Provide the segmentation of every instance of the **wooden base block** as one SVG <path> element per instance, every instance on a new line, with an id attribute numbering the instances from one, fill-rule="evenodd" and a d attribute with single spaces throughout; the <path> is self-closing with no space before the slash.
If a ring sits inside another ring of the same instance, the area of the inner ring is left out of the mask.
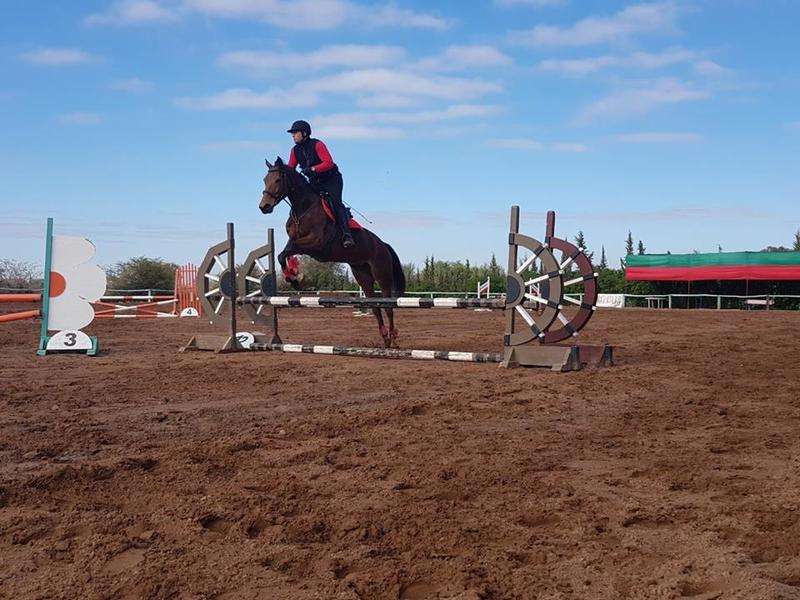
<path id="1" fill-rule="evenodd" d="M 211 351 L 218 352 L 231 351 L 234 347 L 235 341 L 230 335 L 210 334 L 199 334 L 192 337 L 187 344 L 180 349 L 181 352 L 194 351 Z"/>
<path id="2" fill-rule="evenodd" d="M 608 345 L 567 345 L 552 344 L 548 345 L 526 345 L 506 348 L 501 366 L 512 368 L 521 366 L 530 367 L 549 367 L 553 370 L 563 372 L 581 369 L 584 365 L 591 367 L 608 367 L 613 366 L 613 348 Z"/>
<path id="3" fill-rule="evenodd" d="M 524 367 L 547 367 L 554 371 L 564 372 L 574 370 L 579 370 L 581 366 L 578 348 L 574 346 L 521 345 L 521 346 L 506 347 L 504 353 L 504 360 L 500 365 L 507 368 Z"/>
<path id="4" fill-rule="evenodd" d="M 613 366 L 613 347 L 606 344 L 602 345 L 587 345 L 581 344 L 578 345 L 581 364 L 593 367 L 609 367 Z"/>
<path id="5" fill-rule="evenodd" d="M 238 340 L 230 335 L 215 334 L 199 334 L 192 337 L 188 343 L 180 349 L 181 352 L 192 351 L 212 351 L 218 353 L 224 353 L 248 351 L 250 349 L 242 345 L 243 338 Z M 260 344 L 277 344 L 281 343 L 281 339 L 276 335 L 272 336 L 260 333 L 252 333 L 252 339 L 253 343 Z"/>

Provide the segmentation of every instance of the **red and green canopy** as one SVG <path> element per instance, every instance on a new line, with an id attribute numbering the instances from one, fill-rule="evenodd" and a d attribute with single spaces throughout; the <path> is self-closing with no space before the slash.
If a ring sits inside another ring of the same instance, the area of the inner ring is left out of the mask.
<path id="1" fill-rule="evenodd" d="M 676 254 L 658 254 L 630 255 L 626 257 L 626 280 L 694 281 L 705 280 L 800 280 L 800 252 L 794 252 L 740 252 L 674 255 Z"/>

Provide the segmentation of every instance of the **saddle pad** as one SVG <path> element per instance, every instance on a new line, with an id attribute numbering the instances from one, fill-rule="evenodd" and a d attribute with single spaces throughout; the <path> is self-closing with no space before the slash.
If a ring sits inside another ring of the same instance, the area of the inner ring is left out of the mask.
<path id="1" fill-rule="evenodd" d="M 327 200 L 320 196 L 320 200 L 324 211 L 331 222 L 335 222 L 335 218 L 332 210 Z M 355 219 L 351 218 L 349 220 L 349 226 L 351 230 L 362 229 L 362 227 Z"/>

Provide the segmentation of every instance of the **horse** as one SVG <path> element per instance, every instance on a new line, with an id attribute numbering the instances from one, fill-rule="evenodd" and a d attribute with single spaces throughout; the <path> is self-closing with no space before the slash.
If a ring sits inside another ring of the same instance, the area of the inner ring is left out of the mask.
<path id="1" fill-rule="evenodd" d="M 287 257 L 302 254 L 321 262 L 347 263 L 367 297 L 379 297 L 374 288 L 376 281 L 381 291 L 381 297 L 401 297 L 406 291 L 406 280 L 402 265 L 394 249 L 365 227 L 352 229 L 355 246 L 346 249 L 341 242 L 341 232 L 334 220 L 327 215 L 323 207 L 321 196 L 315 191 L 301 174 L 290 168 L 278 157 L 273 165 L 265 159 L 268 171 L 264 179 L 264 188 L 259 206 L 262 214 L 270 214 L 280 202 L 287 198 L 290 205 L 290 214 L 286 224 L 289 241 L 277 257 L 285 278 L 296 291 L 301 287 L 296 269 L 289 268 Z M 373 312 L 377 320 L 379 331 L 386 347 L 391 347 L 398 337 L 392 309 L 384 309 L 389 323 L 386 327 L 380 308 L 374 308 Z"/>

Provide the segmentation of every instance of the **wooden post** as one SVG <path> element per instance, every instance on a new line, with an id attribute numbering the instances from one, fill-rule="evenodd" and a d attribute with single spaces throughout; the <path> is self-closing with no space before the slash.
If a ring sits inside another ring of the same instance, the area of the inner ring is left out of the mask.
<path id="1" fill-rule="evenodd" d="M 50 294 L 52 262 L 53 236 L 53 219 L 48 217 L 46 232 L 45 263 L 43 277 L 43 287 L 41 301 L 41 316 L 40 340 L 37 354 L 41 356 L 45 355 L 47 350 L 49 323 Z"/>
<path id="2" fill-rule="evenodd" d="M 229 342 L 230 350 L 234 351 L 242 349 L 237 337 L 237 321 L 236 314 L 237 306 L 236 299 L 238 292 L 236 274 L 235 251 L 234 223 L 227 223 L 227 235 L 229 243 L 228 256 L 228 268 L 230 280 L 233 288 L 230 300 L 231 311 L 230 314 L 230 328 L 231 336 Z"/>
<path id="3" fill-rule="evenodd" d="M 510 220 L 510 225 L 508 241 L 509 247 L 507 267 L 507 274 L 516 273 L 518 258 L 518 249 L 517 245 L 513 243 L 513 234 L 519 233 L 519 206 L 515 205 L 511 207 Z M 506 333 L 513 333 L 515 329 L 515 310 L 506 310 Z"/>
<path id="4" fill-rule="evenodd" d="M 274 228 L 268 228 L 267 235 L 267 242 L 271 250 L 269 257 L 269 268 L 272 279 L 272 286 L 277 294 L 277 275 L 275 261 Z M 282 342 L 279 334 L 278 313 L 277 307 L 273 306 L 271 308 L 271 325 L 272 331 L 271 344 L 281 344 Z"/>

